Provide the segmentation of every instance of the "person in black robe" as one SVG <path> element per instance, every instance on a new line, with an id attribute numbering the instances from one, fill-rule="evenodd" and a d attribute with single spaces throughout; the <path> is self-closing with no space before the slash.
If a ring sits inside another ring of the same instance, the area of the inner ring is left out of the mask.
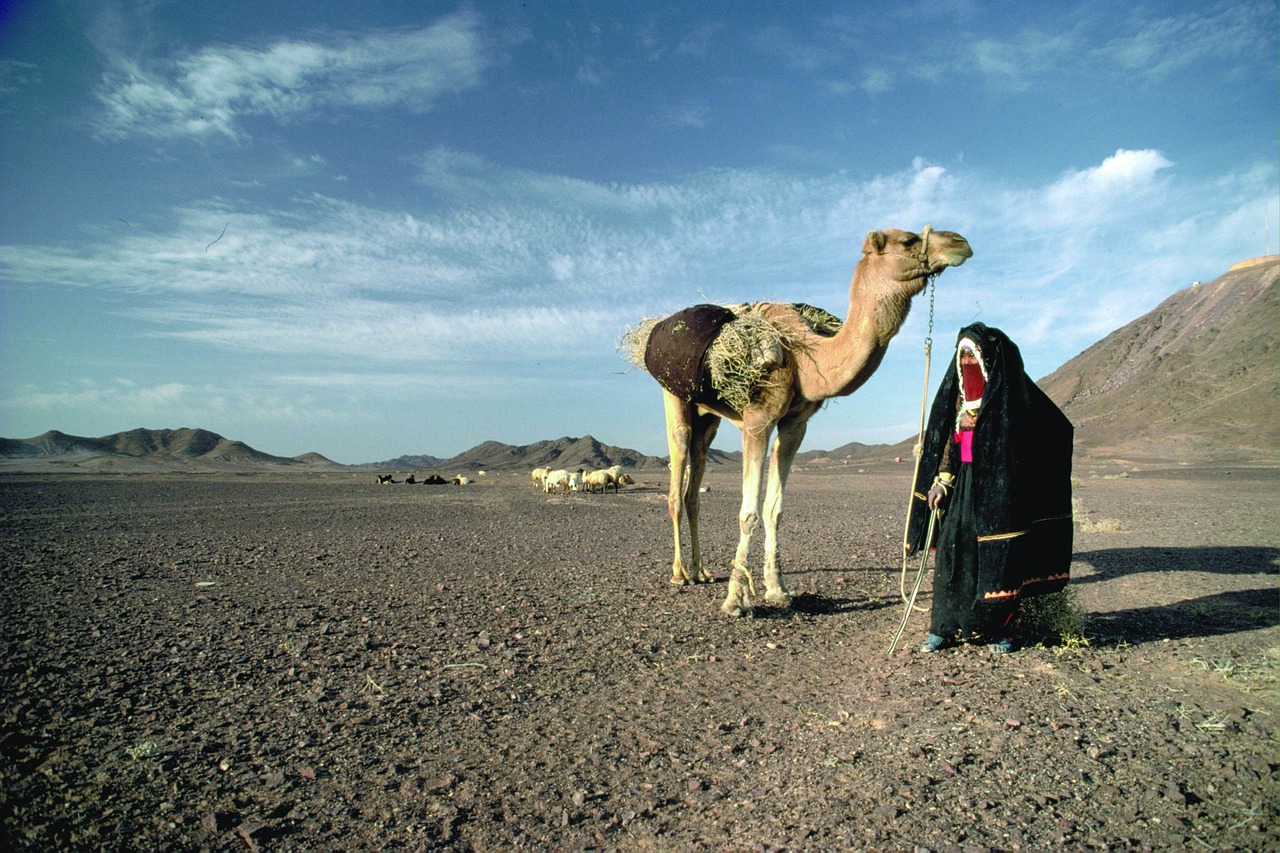
<path id="1" fill-rule="evenodd" d="M 936 554 L 930 631 L 921 651 L 935 651 L 957 640 L 984 640 L 993 654 L 1007 653 L 1014 647 L 1010 629 L 1020 599 L 1061 590 L 1068 582 L 1072 548 L 1071 475 L 1073 427 L 1056 405 L 1026 376 L 1018 347 L 1001 331 L 977 322 L 959 331 L 954 359 L 934 399 L 923 444 L 907 532 L 908 554 L 924 549 L 932 511 L 939 514 L 933 540 Z"/>

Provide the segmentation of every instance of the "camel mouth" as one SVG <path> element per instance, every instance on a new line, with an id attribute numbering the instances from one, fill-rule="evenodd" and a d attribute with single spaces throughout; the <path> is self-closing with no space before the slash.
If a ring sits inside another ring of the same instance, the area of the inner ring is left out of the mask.
<path id="1" fill-rule="evenodd" d="M 950 267 L 957 267 L 963 264 L 968 258 L 972 257 L 972 252 L 966 253 L 957 250 L 943 255 L 942 257 L 925 264 L 928 275 L 935 275 L 939 274 L 944 270 Z"/>
<path id="2" fill-rule="evenodd" d="M 930 268 L 930 274 L 936 274 L 948 267 L 957 267 L 973 256 L 972 248 L 966 239 L 960 235 L 953 232 L 931 232 L 927 235 L 934 240 L 944 239 L 947 244 L 937 248 L 931 253 L 932 257 L 926 255 L 925 264 Z"/>
<path id="3" fill-rule="evenodd" d="M 939 258 L 933 265 L 935 271 L 940 271 L 947 267 L 958 267 L 972 257 L 973 253 L 967 242 L 963 242 L 958 245 L 952 246 L 939 252 Z"/>

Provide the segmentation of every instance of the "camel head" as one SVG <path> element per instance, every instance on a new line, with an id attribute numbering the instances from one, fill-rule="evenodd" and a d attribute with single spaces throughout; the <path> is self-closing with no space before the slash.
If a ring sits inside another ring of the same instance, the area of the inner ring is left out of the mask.
<path id="1" fill-rule="evenodd" d="M 921 235 L 897 229 L 888 229 L 869 232 L 864 240 L 862 261 L 858 264 L 857 277 L 867 270 L 879 280 L 897 282 L 908 286 L 897 290 L 906 290 L 911 296 L 922 291 L 929 276 L 939 274 L 945 267 L 962 265 L 973 254 L 968 242 L 963 236 L 954 232 L 933 230 L 927 225 Z"/>

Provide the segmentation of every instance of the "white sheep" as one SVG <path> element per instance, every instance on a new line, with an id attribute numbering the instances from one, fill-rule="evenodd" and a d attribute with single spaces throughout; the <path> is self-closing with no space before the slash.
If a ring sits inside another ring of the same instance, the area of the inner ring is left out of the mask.
<path id="1" fill-rule="evenodd" d="M 618 479 L 611 468 L 587 472 L 584 476 L 583 481 L 583 485 L 586 490 L 594 494 L 598 486 L 602 493 L 607 493 L 608 485 L 613 485 L 616 493 L 618 489 Z"/>
<path id="2" fill-rule="evenodd" d="M 549 472 L 544 482 L 544 492 L 549 494 L 558 492 L 563 494 L 567 494 L 569 490 L 570 473 L 564 469 L 559 469 Z"/>
<path id="3" fill-rule="evenodd" d="M 470 483 L 470 479 L 466 477 L 461 475 L 456 475 L 450 482 L 454 485 L 466 485 Z"/>
<path id="4" fill-rule="evenodd" d="M 611 471 L 614 476 L 618 485 L 629 485 L 635 482 L 634 478 L 629 474 L 624 472 L 624 467 L 621 465 L 615 465 L 605 470 Z"/>
<path id="5" fill-rule="evenodd" d="M 552 469 L 548 467 L 539 467 L 532 470 L 531 477 L 534 486 L 545 491 L 545 482 Z"/>

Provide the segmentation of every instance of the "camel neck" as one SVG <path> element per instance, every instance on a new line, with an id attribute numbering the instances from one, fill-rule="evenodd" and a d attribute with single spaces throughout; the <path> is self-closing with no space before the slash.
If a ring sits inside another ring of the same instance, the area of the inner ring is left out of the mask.
<path id="1" fill-rule="evenodd" d="M 848 317 L 835 336 L 815 340 L 802 357 L 811 362 L 800 369 L 801 390 L 806 399 L 819 400 L 850 394 L 866 382 L 879 366 L 891 340 L 905 321 L 910 305 L 910 294 L 893 294 L 873 300 L 858 288 L 856 281 L 851 288 Z"/>

